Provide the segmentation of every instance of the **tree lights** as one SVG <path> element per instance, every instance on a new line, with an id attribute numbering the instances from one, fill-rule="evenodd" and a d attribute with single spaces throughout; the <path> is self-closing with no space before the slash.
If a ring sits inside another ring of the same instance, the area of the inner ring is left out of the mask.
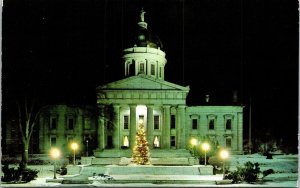
<path id="1" fill-rule="evenodd" d="M 133 156 L 132 154 L 133 161 L 135 164 L 144 165 L 150 164 L 149 158 L 150 154 L 149 150 L 148 141 L 146 140 L 146 136 L 144 128 L 143 122 L 141 119 L 139 122 L 139 128 L 136 135 L 135 140 L 135 145 L 133 149 Z"/>

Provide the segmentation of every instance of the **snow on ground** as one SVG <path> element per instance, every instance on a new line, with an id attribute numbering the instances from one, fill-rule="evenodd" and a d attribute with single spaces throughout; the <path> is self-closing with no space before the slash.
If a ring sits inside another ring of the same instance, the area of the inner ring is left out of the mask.
<path id="1" fill-rule="evenodd" d="M 186 184 L 162 184 L 140 183 L 114 184 L 104 184 L 96 181 L 92 184 L 85 185 L 86 186 L 109 187 L 298 187 L 298 155 L 277 155 L 273 156 L 273 159 L 266 159 L 266 157 L 258 154 L 253 154 L 251 155 L 234 155 L 230 157 L 230 170 L 236 169 L 236 164 L 238 163 L 241 165 L 248 161 L 254 162 L 258 162 L 260 164 L 261 170 L 264 170 L 272 168 L 276 173 L 268 176 L 266 178 L 267 181 L 262 184 L 240 184 L 218 185 L 208 185 Z M 28 166 L 31 168 L 35 168 L 41 171 L 40 172 L 37 179 L 25 184 L 1 184 L 1 187 L 56 187 L 65 186 L 70 187 L 71 185 L 67 185 L 63 185 L 59 183 L 46 183 L 46 179 L 53 179 L 53 166 L 49 165 L 42 166 Z M 214 175 L 205 177 L 209 180 L 219 180 L 221 175 Z M 81 187 L 84 185 L 73 185 L 72 186 L 77 187 L 77 186 Z M 58 178 L 60 177 L 58 174 Z M 69 177 L 72 175 L 68 175 Z"/>

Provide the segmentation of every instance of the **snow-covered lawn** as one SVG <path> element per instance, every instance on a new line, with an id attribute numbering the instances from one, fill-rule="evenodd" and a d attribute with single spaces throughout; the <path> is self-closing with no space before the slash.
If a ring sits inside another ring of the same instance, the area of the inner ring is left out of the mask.
<path id="1" fill-rule="evenodd" d="M 258 154 L 254 154 L 250 155 L 236 155 L 230 156 L 230 170 L 235 170 L 238 162 L 241 165 L 248 161 L 254 162 L 252 163 L 258 162 L 262 171 L 272 168 L 275 172 L 275 174 L 268 175 L 265 179 L 267 181 L 262 184 L 240 184 L 218 185 L 208 185 L 186 184 L 155 184 L 139 183 L 117 184 L 102 184 L 96 181 L 92 184 L 88 184 L 87 186 L 112 187 L 122 187 L 126 186 L 131 187 L 178 187 L 230 187 L 298 187 L 298 155 L 277 155 L 273 156 L 273 159 L 266 159 L 266 157 Z M 26 184 L 2 184 L 1 186 L 9 187 L 13 187 L 28 186 L 33 187 L 37 186 L 40 187 L 59 186 L 63 186 L 59 183 L 46 183 L 46 179 L 53 179 L 53 166 L 49 165 L 43 166 L 38 166 L 30 166 L 30 168 L 35 168 L 40 170 L 39 177 L 37 179 L 30 182 Z M 219 180 L 222 175 L 213 175 L 211 176 L 207 176 L 207 180 Z M 58 178 L 60 177 L 58 174 Z"/>

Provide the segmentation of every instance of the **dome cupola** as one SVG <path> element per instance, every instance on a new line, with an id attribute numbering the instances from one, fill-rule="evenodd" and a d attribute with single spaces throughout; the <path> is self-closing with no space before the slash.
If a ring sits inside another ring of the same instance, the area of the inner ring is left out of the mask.
<path id="1" fill-rule="evenodd" d="M 150 32 L 148 28 L 147 29 L 148 25 L 145 21 L 145 12 L 142 8 L 140 15 L 140 19 L 137 24 L 138 26 L 136 34 L 134 36 L 132 47 L 123 50 L 123 58 L 125 65 L 125 75 L 126 77 L 140 74 L 144 74 L 160 79 L 164 80 L 164 68 L 167 61 L 165 57 L 165 52 L 162 51 L 163 46 L 162 43 L 158 37 Z"/>

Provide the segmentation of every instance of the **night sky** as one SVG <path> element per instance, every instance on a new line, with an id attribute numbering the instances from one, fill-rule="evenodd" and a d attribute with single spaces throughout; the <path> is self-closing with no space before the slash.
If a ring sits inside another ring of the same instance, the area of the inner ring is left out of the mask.
<path id="1" fill-rule="evenodd" d="M 36 99 L 41 104 L 96 104 L 96 95 L 95 88 L 100 85 L 123 78 L 122 50 L 126 47 L 131 47 L 141 8 L 146 11 L 145 20 L 148 24 L 148 30 L 160 37 L 168 61 L 165 70 L 165 80 L 191 88 L 187 101 L 190 106 L 204 104 L 205 95 L 209 94 L 213 105 L 220 105 L 231 104 L 233 91 L 238 91 L 239 103 L 245 106 L 244 128 L 247 132 L 248 123 L 249 99 L 252 98 L 252 111 L 253 137 L 264 137 L 268 133 L 277 138 L 283 138 L 285 143 L 297 147 L 298 118 L 298 1 L 288 0 L 135 0 L 4 0 L 2 23 L 3 40 L 2 47 L 2 122 L 9 118 L 14 116 L 15 101 L 24 95 Z"/>

